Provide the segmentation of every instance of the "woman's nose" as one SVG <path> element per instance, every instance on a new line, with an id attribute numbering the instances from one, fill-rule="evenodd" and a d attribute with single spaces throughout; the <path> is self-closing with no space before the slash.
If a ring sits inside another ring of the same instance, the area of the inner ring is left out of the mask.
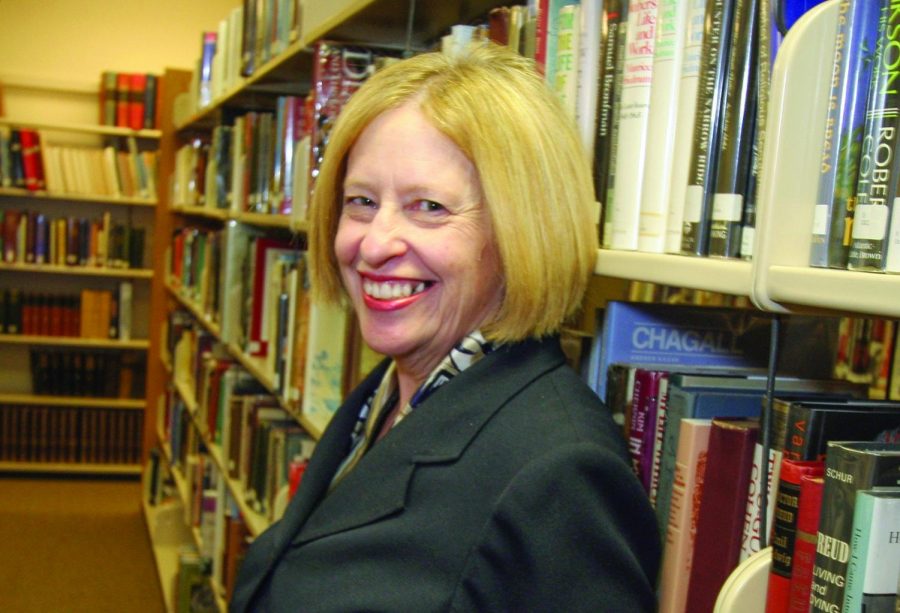
<path id="1" fill-rule="evenodd" d="M 405 237 L 405 225 L 402 215 L 395 213 L 387 207 L 382 206 L 378 211 L 367 228 L 360 244 L 360 255 L 369 265 L 378 266 L 393 258 L 401 256 L 407 251 L 407 243 Z"/>

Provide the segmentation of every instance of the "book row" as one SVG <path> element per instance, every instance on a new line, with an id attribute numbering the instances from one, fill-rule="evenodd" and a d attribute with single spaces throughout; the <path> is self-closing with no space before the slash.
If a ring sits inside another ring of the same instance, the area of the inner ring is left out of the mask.
<path id="1" fill-rule="evenodd" d="M 305 211 L 307 198 L 309 139 L 311 109 L 303 98 L 294 96 L 277 97 L 275 112 L 249 112 L 234 119 L 233 125 L 219 125 L 213 129 L 211 138 L 196 138 L 182 146 L 176 153 L 175 178 L 175 201 L 180 205 L 274 214 L 291 214 L 294 208 L 294 193 L 298 192 L 299 211 Z"/>
<path id="2" fill-rule="evenodd" d="M 158 127 L 157 111 L 158 99 L 158 76 L 150 73 L 140 73 L 105 71 L 100 74 L 99 101 L 99 125 L 128 128 L 135 130 L 154 129 Z"/>
<path id="3" fill-rule="evenodd" d="M 0 333 L 42 336 L 73 337 L 129 340 L 131 336 L 133 286 L 129 280 L 120 283 L 117 291 L 84 289 L 78 294 L 58 294 L 38 292 L 26 292 L 15 288 L 1 290 L 0 295 Z"/>
<path id="4" fill-rule="evenodd" d="M 143 411 L 70 407 L 0 405 L 0 461 L 99 464 L 138 464 L 141 460 L 142 430 Z"/>
<path id="5" fill-rule="evenodd" d="M 765 370 L 773 331 L 771 318 L 763 314 L 733 309 L 610 302 L 603 311 L 589 361 L 588 378 L 601 377 L 598 392 L 621 420 L 634 470 L 655 508 L 665 547 L 659 589 L 660 611 L 712 610 L 715 599 L 732 569 L 759 550 L 772 531 L 782 458 L 797 460 L 823 459 L 828 440 L 896 440 L 900 428 L 900 403 L 869 400 L 870 378 L 860 376 L 856 382 L 832 380 L 832 374 L 844 367 L 849 344 L 864 345 L 864 338 L 852 340 L 850 318 L 784 318 L 777 338 L 780 348 L 771 409 L 767 406 L 768 381 Z M 691 559 L 703 559 L 702 565 L 691 565 Z"/>
<path id="6" fill-rule="evenodd" d="M 97 218 L 70 216 L 51 217 L 37 210 L 6 209 L 0 212 L 0 241 L 4 263 L 139 269 L 144 267 L 146 229 L 127 222 L 114 221 L 108 211 Z"/>
<path id="7" fill-rule="evenodd" d="M 216 593 L 230 599 L 239 565 L 247 548 L 252 540 L 252 536 L 238 507 L 215 468 L 215 463 L 201 445 L 186 472 L 166 466 L 159 449 L 152 449 L 149 457 L 147 493 L 149 505 L 160 508 L 168 504 L 181 505 L 185 523 L 199 535 L 200 545 L 192 544 L 186 545 L 179 557 L 179 570 L 176 579 L 176 594 L 177 610 L 189 610 L 192 604 L 201 603 L 210 610 L 215 609 Z"/>
<path id="8" fill-rule="evenodd" d="M 811 266 L 882 272 L 900 272 L 900 212 L 895 212 L 894 202 L 900 180 L 894 159 L 898 142 L 895 108 L 900 95 L 892 85 L 896 71 L 892 49 L 897 43 L 895 6 L 888 0 L 842 0 L 839 5 L 832 75 L 828 94 L 830 102 L 821 150 L 821 164 L 809 259 Z"/>
<path id="9" fill-rule="evenodd" d="M 216 30 L 202 32 L 200 51 L 194 68 L 191 89 L 191 99 L 195 108 L 201 109 L 242 82 L 243 78 L 251 76 L 263 65 L 280 54 L 299 38 L 302 19 L 301 1 L 297 0 L 244 0 L 218 23 Z"/>
<path id="10" fill-rule="evenodd" d="M 241 502 L 268 521 L 279 518 L 288 494 L 288 483 L 294 464 L 305 464 L 313 449 L 314 441 L 289 413 L 279 406 L 278 400 L 270 394 L 250 375 L 238 365 L 226 359 L 217 359 L 208 354 L 202 360 L 200 379 L 195 387 L 187 386 L 192 396 L 185 399 L 177 389 L 170 394 L 166 405 L 164 429 L 174 457 L 192 457 L 191 448 L 200 442 L 218 451 L 222 464 L 220 469 L 225 477 L 238 487 L 245 497 Z"/>
<path id="11" fill-rule="evenodd" d="M 137 352 L 117 352 L 93 350 L 88 351 L 50 348 L 45 348 L 30 350 L 29 360 L 34 394 L 45 395 L 79 397 L 137 399 L 145 397 L 145 357 Z"/>
<path id="12" fill-rule="evenodd" d="M 236 117 L 231 124 L 216 127 L 207 141 L 201 137 L 179 148 L 176 162 L 175 196 L 178 203 L 224 209 L 277 214 L 290 214 L 304 219 L 309 194 L 323 156 L 329 132 L 339 112 L 349 97 L 377 67 L 396 57 L 396 52 L 376 48 L 323 41 L 316 44 L 313 53 L 313 84 L 307 97 L 287 96 L 277 97 L 273 112 L 250 112 Z"/>
<path id="13" fill-rule="evenodd" d="M 149 150 L 141 150 L 133 137 L 127 137 L 123 149 L 112 145 L 95 146 L 51 144 L 45 133 L 34 129 L 0 127 L 0 184 L 4 187 L 23 188 L 33 192 L 44 192 L 58 196 L 74 195 L 92 197 L 138 198 L 152 200 L 156 198 L 157 152 Z"/>

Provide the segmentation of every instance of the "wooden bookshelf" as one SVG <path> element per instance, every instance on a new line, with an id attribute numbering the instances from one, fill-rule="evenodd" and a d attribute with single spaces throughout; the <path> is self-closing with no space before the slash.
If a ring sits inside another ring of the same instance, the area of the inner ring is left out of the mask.
<path id="1" fill-rule="evenodd" d="M 32 474 L 45 473 L 79 475 L 111 475 L 134 476 L 141 474 L 142 468 L 140 464 L 98 464 L 76 463 L 9 462 L 0 462 L 0 473 L 25 473 Z"/>
<path id="2" fill-rule="evenodd" d="M 130 340 L 108 339 L 73 337 L 25 335 L 0 334 L 0 344 L 42 346 L 73 347 L 81 347 L 103 349 L 136 350 L 147 350 L 149 346 L 149 341 L 145 339 L 134 339 Z"/>
<path id="3" fill-rule="evenodd" d="M 0 263 L 0 272 L 45 274 L 52 275 L 69 275 L 95 277 L 127 278 L 138 279 L 152 279 L 154 274 L 153 269 L 140 269 L 82 266 L 66 266 L 46 264 Z"/>
<path id="4" fill-rule="evenodd" d="M 145 408 L 146 404 L 144 399 L 101 398 L 93 397 L 67 396 L 60 396 L 33 394 L 22 394 L 0 393 L 0 404 L 15 405 L 53 406 L 64 407 L 85 407 L 114 409 L 137 410 Z"/>
<path id="5" fill-rule="evenodd" d="M 39 130 L 72 133 L 90 134 L 102 136 L 133 137 L 141 139 L 158 140 L 162 137 L 162 131 L 157 129 L 135 130 L 128 128 L 83 124 L 24 121 L 20 121 L 10 118 L 0 118 L 0 126 L 20 127 Z"/>
<path id="6" fill-rule="evenodd" d="M 25 198 L 43 201 L 75 202 L 87 204 L 92 203 L 107 205 L 141 207 L 157 207 L 157 200 L 153 199 L 99 195 L 69 194 L 52 193 L 43 190 L 39 191 L 33 191 L 17 188 L 0 188 L 0 197 L 21 199 Z"/>

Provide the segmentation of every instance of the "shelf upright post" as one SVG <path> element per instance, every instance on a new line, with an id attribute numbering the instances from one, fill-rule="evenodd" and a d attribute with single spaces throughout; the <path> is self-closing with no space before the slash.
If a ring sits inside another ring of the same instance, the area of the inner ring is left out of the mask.
<path id="1" fill-rule="evenodd" d="M 775 314 L 772 319 L 772 324 L 770 330 L 770 344 L 767 371 L 766 388 L 763 405 L 764 414 L 761 423 L 761 436 L 762 450 L 760 462 L 760 501 L 759 508 L 760 522 L 759 537 L 761 550 L 767 546 L 767 519 L 769 476 L 769 458 L 772 441 L 770 435 L 773 417 L 773 403 L 781 334 L 781 314 Z"/>
<path id="2" fill-rule="evenodd" d="M 403 55 L 404 58 L 408 58 L 413 55 L 412 46 L 412 42 L 416 4 L 416 0 L 409 0 L 409 6 L 408 10 L 405 40 Z"/>

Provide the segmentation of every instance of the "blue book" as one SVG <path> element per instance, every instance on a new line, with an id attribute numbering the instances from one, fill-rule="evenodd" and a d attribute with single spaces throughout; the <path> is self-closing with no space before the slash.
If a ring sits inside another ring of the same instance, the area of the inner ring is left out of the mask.
<path id="1" fill-rule="evenodd" d="M 818 267 L 846 268 L 851 243 L 850 226 L 852 220 L 857 178 L 868 94 L 874 56 L 875 40 L 878 34 L 878 14 L 883 4 L 869 0 L 840 0 L 839 14 L 846 17 L 838 20 L 830 96 L 833 102 L 828 111 L 827 122 L 832 128 L 826 132 L 822 148 L 819 181 L 810 248 L 810 265 Z"/>
<path id="2" fill-rule="evenodd" d="M 612 301 L 608 303 L 595 336 L 596 370 L 597 382 L 592 386 L 602 399 L 607 400 L 607 374 L 609 366 L 614 363 L 639 364 L 645 367 L 664 367 L 672 371 L 718 368 L 760 374 L 767 371 L 772 316 L 758 311 L 722 308 Z M 807 317 L 792 317 L 783 319 L 780 360 L 777 367 L 780 374 L 817 379 L 829 379 L 837 336 L 837 320 Z"/>

